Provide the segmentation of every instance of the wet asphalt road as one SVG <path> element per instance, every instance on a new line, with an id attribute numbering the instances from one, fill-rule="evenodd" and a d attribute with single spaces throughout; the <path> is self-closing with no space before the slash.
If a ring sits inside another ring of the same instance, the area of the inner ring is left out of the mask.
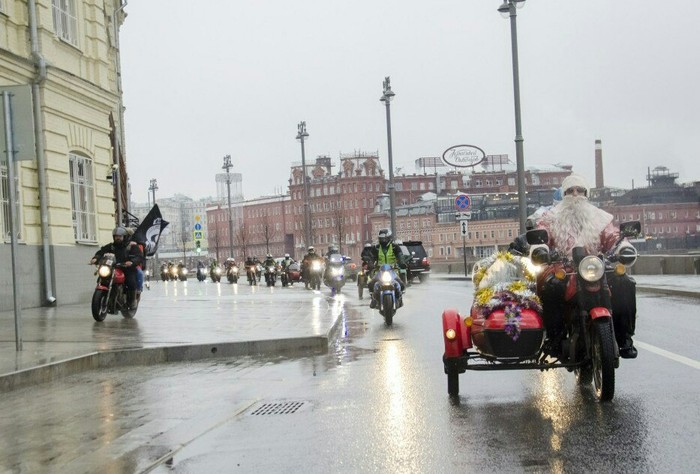
<path id="1" fill-rule="evenodd" d="M 573 375 L 562 369 L 547 371 L 469 372 L 460 376 L 460 402 L 449 400 L 442 365 L 441 310 L 451 306 L 465 313 L 472 299 L 470 283 L 435 280 L 409 288 L 392 328 L 385 327 L 379 314 L 357 298 L 353 287 L 335 299 L 343 319 L 338 340 L 327 355 L 295 359 L 244 359 L 119 369 L 73 376 L 52 384 L 30 387 L 3 395 L 0 411 L 0 471 L 135 472 L 150 468 L 159 457 L 163 462 L 154 472 L 619 472 L 695 472 L 700 456 L 696 447 L 700 439 L 700 414 L 697 392 L 700 387 L 700 360 L 697 300 L 639 294 L 638 335 L 640 358 L 623 362 L 617 372 L 615 401 L 607 404 L 596 403 L 591 390 L 576 387 Z M 22 446 L 20 459 L 5 456 Z M 286 297 L 282 291 L 260 297 Z M 303 292 L 303 288 L 293 287 L 288 291 Z"/>

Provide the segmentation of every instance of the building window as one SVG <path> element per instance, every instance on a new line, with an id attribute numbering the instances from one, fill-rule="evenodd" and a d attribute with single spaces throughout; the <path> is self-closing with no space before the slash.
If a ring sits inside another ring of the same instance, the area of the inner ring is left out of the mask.
<path id="1" fill-rule="evenodd" d="M 77 33 L 77 21 L 75 4 L 75 0 L 52 0 L 53 21 L 55 34 L 61 39 L 75 46 L 78 46 Z"/>
<path id="2" fill-rule="evenodd" d="M 10 223 L 9 188 L 8 171 L 6 165 L 0 165 L 0 205 L 2 209 L 0 224 L 3 239 L 9 241 L 11 237 Z M 15 214 L 18 221 L 21 221 L 19 190 L 19 177 L 17 172 L 15 179 Z M 21 222 L 16 223 L 16 228 L 21 233 Z M 21 239 L 21 235 L 18 237 Z"/>
<path id="3" fill-rule="evenodd" d="M 76 241 L 85 241 L 96 242 L 94 190 L 94 184 L 92 164 L 92 160 L 86 157 L 71 153 L 69 156 L 70 178 L 73 230 Z"/>

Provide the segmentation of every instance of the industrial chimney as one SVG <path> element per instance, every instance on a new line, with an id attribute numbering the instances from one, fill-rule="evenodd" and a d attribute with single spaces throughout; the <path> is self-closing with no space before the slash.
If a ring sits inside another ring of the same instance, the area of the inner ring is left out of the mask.
<path id="1" fill-rule="evenodd" d="M 604 187 L 603 163 L 602 154 L 602 144 L 600 139 L 596 139 L 595 142 L 595 188 L 600 189 Z"/>

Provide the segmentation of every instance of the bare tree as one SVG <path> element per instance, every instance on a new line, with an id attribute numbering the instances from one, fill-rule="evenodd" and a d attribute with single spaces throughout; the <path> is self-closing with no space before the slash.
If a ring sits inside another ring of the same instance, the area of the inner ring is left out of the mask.
<path id="1" fill-rule="evenodd" d="M 220 253 L 219 255 L 220 249 L 220 244 L 219 235 L 215 228 L 212 233 L 212 240 L 213 240 L 216 253 L 216 261 L 219 262 L 220 260 Z"/>
<path id="2" fill-rule="evenodd" d="M 242 252 L 242 259 L 248 256 L 247 248 L 250 243 L 250 232 L 248 228 L 244 222 L 241 222 L 238 228 L 234 233 L 235 242 L 237 247 L 241 248 Z"/>
<path id="3" fill-rule="evenodd" d="M 345 228 L 346 228 L 344 220 L 346 218 L 345 213 L 340 204 L 340 202 L 336 202 L 336 203 L 332 210 L 332 214 L 334 234 L 337 236 L 338 242 L 338 250 L 342 255 L 342 245 L 344 233 Z"/>
<path id="4" fill-rule="evenodd" d="M 263 237 L 266 247 L 266 254 L 270 254 L 270 243 L 275 237 L 277 233 L 274 228 L 274 224 L 270 220 L 269 216 L 265 215 L 262 220 L 263 232 Z"/>

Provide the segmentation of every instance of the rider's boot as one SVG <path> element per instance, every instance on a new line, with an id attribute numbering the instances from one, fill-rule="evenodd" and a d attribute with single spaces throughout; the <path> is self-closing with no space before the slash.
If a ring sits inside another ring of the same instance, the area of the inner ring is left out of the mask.
<path id="1" fill-rule="evenodd" d="M 134 290 L 128 290 L 127 293 L 127 305 L 129 308 L 129 310 L 136 310 L 138 305 L 137 292 Z"/>

